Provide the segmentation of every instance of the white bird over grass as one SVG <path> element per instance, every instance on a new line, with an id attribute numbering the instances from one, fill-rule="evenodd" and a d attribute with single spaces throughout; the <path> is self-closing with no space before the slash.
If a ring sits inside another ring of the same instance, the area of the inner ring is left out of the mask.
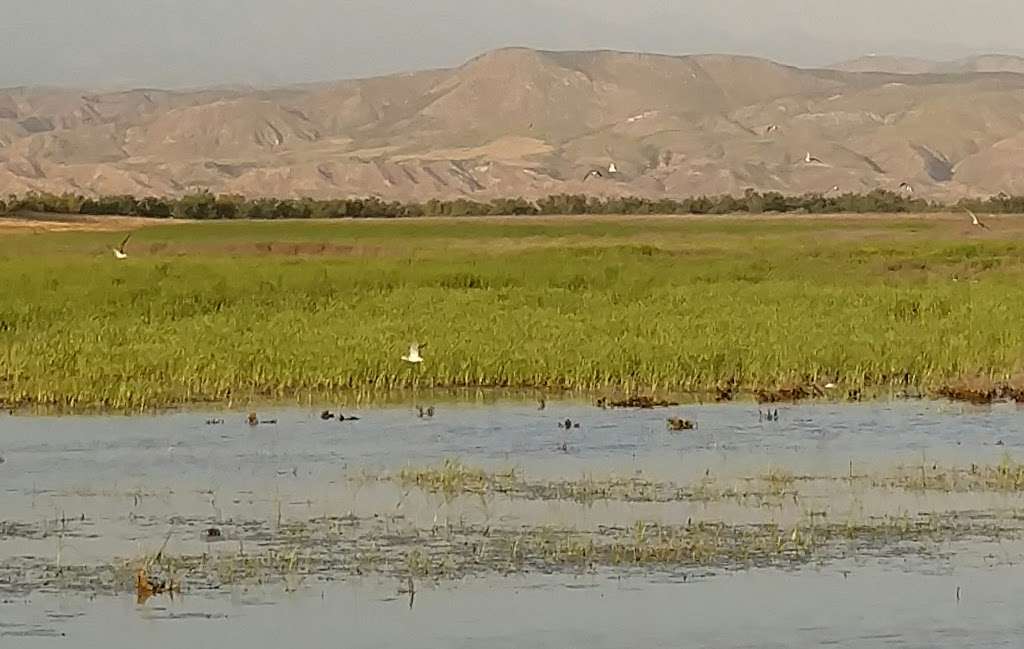
<path id="1" fill-rule="evenodd" d="M 420 348 L 426 346 L 426 344 L 412 343 L 407 354 L 402 356 L 403 361 L 413 364 L 420 364 L 424 360 L 420 353 Z"/>
<path id="2" fill-rule="evenodd" d="M 984 229 L 988 229 L 988 226 L 980 220 L 974 212 L 970 210 L 966 210 L 969 215 L 971 216 L 972 220 L 972 224 L 977 227 Z"/>
<path id="3" fill-rule="evenodd" d="M 121 260 L 129 258 L 125 251 L 125 247 L 131 236 L 129 233 L 118 248 L 113 249 L 113 252 L 116 259 Z"/>

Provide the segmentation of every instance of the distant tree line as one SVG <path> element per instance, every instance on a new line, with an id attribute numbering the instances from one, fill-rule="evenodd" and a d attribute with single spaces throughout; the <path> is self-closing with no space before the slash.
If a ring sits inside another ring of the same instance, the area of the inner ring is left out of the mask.
<path id="1" fill-rule="evenodd" d="M 932 202 L 885 190 L 876 190 L 866 193 L 785 195 L 777 192 L 747 191 L 741 196 L 721 195 L 674 199 L 651 199 L 636 197 L 599 197 L 571 194 L 558 194 L 535 200 L 520 198 L 502 198 L 485 202 L 463 199 L 408 202 L 385 201 L 374 197 L 318 200 L 308 198 L 292 199 L 248 198 L 236 195 L 219 195 L 203 192 L 177 197 L 104 196 L 95 198 L 72 194 L 29 193 L 0 200 L 0 214 L 35 213 L 132 216 L 155 218 L 197 219 L 290 219 L 397 218 L 432 216 L 544 215 L 622 214 L 627 215 L 662 214 L 799 213 L 821 214 L 836 213 L 885 213 L 934 212 L 952 209 L 968 209 L 989 213 L 1024 213 L 1024 196 L 999 195 L 986 199 L 965 199 L 953 205 Z"/>

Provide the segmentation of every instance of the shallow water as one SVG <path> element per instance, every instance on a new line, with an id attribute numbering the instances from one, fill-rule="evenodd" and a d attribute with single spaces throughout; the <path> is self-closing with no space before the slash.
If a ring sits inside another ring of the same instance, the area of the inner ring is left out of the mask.
<path id="1" fill-rule="evenodd" d="M 152 417 L 0 417 L 0 451 L 8 461 L 0 476 L 5 489 L 70 489 L 84 485 L 164 482 L 240 486 L 277 477 L 294 469 L 304 478 L 332 478 L 348 468 L 387 468 L 428 463 L 450 457 L 490 466 L 527 465 L 533 472 L 560 476 L 585 470 L 617 470 L 641 466 L 648 471 L 697 474 L 709 467 L 739 471 L 776 462 L 797 471 L 844 471 L 850 461 L 920 461 L 922 452 L 935 461 L 969 458 L 979 461 L 1024 448 L 1024 415 L 1013 405 L 979 408 L 923 401 L 859 405 L 834 404 L 781 406 L 779 423 L 759 423 L 756 404 L 734 404 L 650 410 L 601 410 L 581 404 L 550 404 L 545 411 L 519 406 L 441 405 L 433 419 L 419 419 L 410 407 L 348 412 L 363 417 L 355 422 L 320 421 L 317 408 L 261 413 L 262 419 L 277 419 L 277 425 L 249 427 L 243 414 L 186 412 Z M 699 423 L 699 430 L 681 435 L 666 431 L 665 417 L 680 414 Z M 582 425 L 567 434 L 556 425 L 567 418 Z M 225 418 L 224 425 L 205 425 L 209 418 Z M 563 440 L 568 446 L 568 454 L 556 453 Z"/>
<path id="2" fill-rule="evenodd" d="M 897 571 L 866 567 L 845 575 L 838 569 L 789 574 L 776 571 L 755 571 L 727 578 L 674 583 L 600 575 L 569 581 L 540 578 L 469 581 L 419 592 L 413 608 L 389 586 L 371 582 L 318 586 L 290 595 L 256 590 L 227 597 L 197 597 L 138 608 L 127 598 L 40 597 L 1 605 L 3 646 L 66 647 L 69 641 L 81 649 L 135 649 L 140 646 L 247 647 L 254 649 L 288 646 L 424 647 L 586 647 L 593 649 L 621 647 L 749 647 L 753 648 L 854 647 L 1017 647 L 1024 627 L 1017 603 L 1024 594 L 1024 571 L 1018 567 L 997 572 L 968 569 L 933 575 L 925 571 Z"/>
<path id="3" fill-rule="evenodd" d="M 643 521 L 674 526 L 693 520 L 794 525 L 817 509 L 834 519 L 964 511 L 987 520 L 1024 511 L 1024 501 L 1015 493 L 931 493 L 864 487 L 841 492 L 828 482 L 800 484 L 801 498 L 756 505 L 745 500 L 654 502 L 538 500 L 460 495 L 446 498 L 376 478 L 382 472 L 437 464 L 448 457 L 497 471 L 513 467 L 532 480 L 638 476 L 681 484 L 713 478 L 730 487 L 777 467 L 797 475 L 838 476 L 905 465 L 995 463 L 1024 449 L 1024 414 L 1013 406 L 978 408 L 928 401 L 886 403 L 779 406 L 780 422 L 760 422 L 756 404 L 689 406 L 654 411 L 608 410 L 572 402 L 553 402 L 542 412 L 535 405 L 440 403 L 433 418 L 419 418 L 409 406 L 347 412 L 362 418 L 355 422 L 321 421 L 318 408 L 262 412 L 277 424 L 249 427 L 243 413 L 182 412 L 150 417 L 0 417 L 0 523 L 0 591 L 9 593 L 0 611 L 0 633 L 40 647 L 67 641 L 45 635 L 65 633 L 83 647 L 136 646 L 140 638 L 199 644 L 220 636 L 222 645 L 277 646 L 290 640 L 316 647 L 343 638 L 355 646 L 784 646 L 1011 646 L 1022 626 L 1009 603 L 1021 594 L 1009 576 L 1024 555 L 1018 534 L 986 542 L 951 537 L 920 553 L 852 563 L 846 580 L 834 560 L 781 570 L 717 571 L 682 585 L 678 570 L 642 574 L 608 567 L 550 576 L 535 574 L 428 580 L 420 586 L 412 612 L 396 593 L 399 583 L 391 578 L 315 573 L 290 595 L 278 585 L 212 586 L 172 603 L 163 597 L 138 608 L 132 596 L 95 595 L 48 586 L 41 566 L 97 566 L 155 552 L 171 532 L 167 551 L 184 555 L 231 553 L 261 543 L 292 523 L 363 518 L 375 524 L 366 537 L 385 531 L 419 537 L 442 524 L 516 530 L 529 526 L 588 531 Z M 675 414 L 700 422 L 697 432 L 670 433 L 664 419 Z M 198 535 L 207 525 L 223 528 L 228 543 L 206 545 Z M 567 417 L 581 426 L 566 433 L 556 425 Z"/>

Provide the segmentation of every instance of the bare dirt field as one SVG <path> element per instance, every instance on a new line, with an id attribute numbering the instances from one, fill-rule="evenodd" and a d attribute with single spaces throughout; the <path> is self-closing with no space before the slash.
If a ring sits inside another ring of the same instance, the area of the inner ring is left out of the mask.
<path id="1" fill-rule="evenodd" d="M 22 215 L 10 217 L 0 217 L 0 232 L 13 231 L 26 231 L 53 232 L 72 231 L 91 232 L 112 232 L 129 230 L 158 225 L 164 225 L 173 221 L 162 219 L 153 219 L 137 217 L 102 216 L 60 215 L 47 214 L 43 215 Z"/>

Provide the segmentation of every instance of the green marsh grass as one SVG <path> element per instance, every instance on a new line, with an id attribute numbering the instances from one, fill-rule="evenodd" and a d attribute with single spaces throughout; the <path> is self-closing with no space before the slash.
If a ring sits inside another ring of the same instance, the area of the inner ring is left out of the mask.
<path id="1" fill-rule="evenodd" d="M 116 263 L 109 249 L 121 241 L 119 233 L 0 231 L 0 402 L 15 405 L 143 410 L 201 402 L 233 403 L 334 398 L 404 389 L 477 387 L 674 392 L 711 390 L 729 380 L 748 391 L 831 381 L 847 387 L 884 389 L 907 385 L 930 389 L 970 377 L 1007 382 L 1024 370 L 1024 228 L 1012 217 L 993 218 L 991 232 L 974 233 L 956 216 L 915 217 L 516 218 L 339 222 L 229 222 L 166 224 L 135 231 L 126 261 Z M 399 358 L 411 341 L 428 342 L 422 367 L 405 366 Z"/>

